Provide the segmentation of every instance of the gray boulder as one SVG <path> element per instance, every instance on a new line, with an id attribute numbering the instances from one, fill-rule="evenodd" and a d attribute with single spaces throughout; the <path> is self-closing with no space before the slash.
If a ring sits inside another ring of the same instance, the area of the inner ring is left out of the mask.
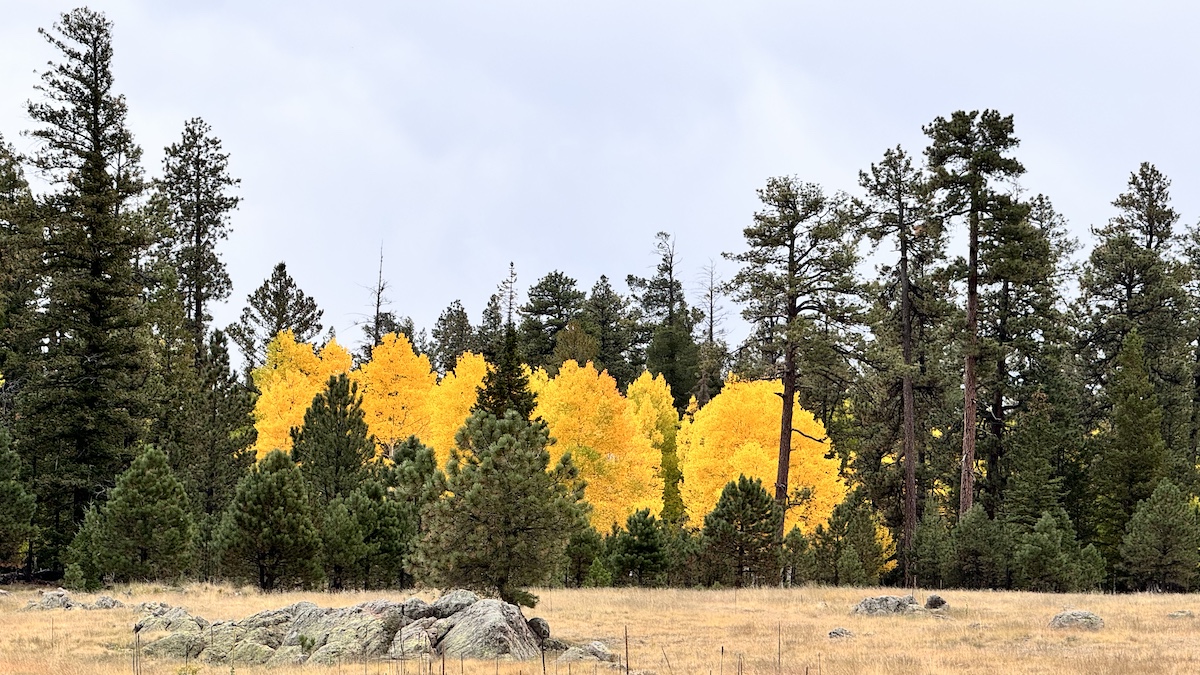
<path id="1" fill-rule="evenodd" d="M 231 651 L 228 657 L 229 661 L 235 664 L 260 665 L 268 663 L 274 656 L 276 650 L 262 644 L 249 641 L 241 641 Z"/>
<path id="2" fill-rule="evenodd" d="M 924 607 L 928 610 L 933 610 L 948 609 L 948 602 L 939 595 L 933 594 L 927 597 Z"/>
<path id="3" fill-rule="evenodd" d="M 282 646 L 276 649 L 267 663 L 268 666 L 287 665 L 287 666 L 303 664 L 307 656 L 299 646 Z"/>
<path id="4" fill-rule="evenodd" d="M 416 597 L 405 600 L 401 605 L 403 614 L 412 621 L 429 617 L 434 617 L 435 613 L 432 606 L 431 606 L 421 599 Z"/>
<path id="5" fill-rule="evenodd" d="M 173 633 L 147 644 L 143 648 L 143 653 L 150 657 L 178 659 L 176 660 L 195 659 L 205 650 L 205 642 L 199 635 L 192 633 Z"/>
<path id="6" fill-rule="evenodd" d="M 316 612 L 306 608 L 299 613 L 288 634 L 285 644 L 293 644 L 291 637 L 295 634 L 295 644 L 300 645 L 299 635 L 305 635 L 315 647 L 307 662 L 319 664 L 330 664 L 347 659 L 362 659 L 382 656 L 388 651 L 397 632 L 411 621 L 404 616 L 402 604 L 384 600 L 378 600 L 345 608 Z"/>
<path id="7" fill-rule="evenodd" d="M 565 663 L 572 662 L 594 662 L 615 663 L 619 659 L 603 642 L 594 641 L 588 644 L 572 647 L 565 651 L 556 661 Z"/>
<path id="8" fill-rule="evenodd" d="M 394 659 L 414 659 L 434 652 L 436 642 L 433 638 L 431 631 L 433 624 L 439 620 L 434 617 L 430 616 L 412 622 L 402 628 L 395 637 L 387 653 L 388 657 Z"/>
<path id="9" fill-rule="evenodd" d="M 562 640 L 552 637 L 543 639 L 541 647 L 543 651 L 548 652 L 561 653 L 570 649 L 573 646 Z"/>
<path id="10" fill-rule="evenodd" d="M 1167 617 L 1171 619 L 1187 619 L 1194 618 L 1194 613 L 1190 610 L 1178 610 L 1168 614 Z"/>
<path id="11" fill-rule="evenodd" d="M 122 602 L 106 595 L 98 597 L 95 602 L 89 605 L 85 605 L 85 609 L 94 610 L 108 610 L 122 608 L 125 606 Z"/>
<path id="12" fill-rule="evenodd" d="M 841 627 L 839 627 L 832 630 L 827 634 L 830 639 L 841 639 L 852 638 L 854 637 L 854 633 L 848 629 Z"/>
<path id="13" fill-rule="evenodd" d="M 519 607 L 497 600 L 480 600 L 454 615 L 454 625 L 437 644 L 438 650 L 448 656 L 476 659 L 510 658 L 516 660 L 536 659 L 540 654 L 539 640 L 530 629 Z"/>
<path id="14" fill-rule="evenodd" d="M 906 614 L 923 611 L 922 607 L 918 604 L 912 595 L 904 596 L 897 596 L 886 595 L 864 598 L 851 612 L 855 614 L 876 615 L 885 615 Z"/>
<path id="15" fill-rule="evenodd" d="M 1104 622 L 1102 618 L 1091 612 L 1080 610 L 1067 610 L 1056 615 L 1051 619 L 1049 626 L 1057 629 L 1074 628 L 1090 630 L 1098 630 L 1104 627 Z"/>
<path id="16" fill-rule="evenodd" d="M 541 618 L 535 617 L 528 620 L 527 624 L 532 632 L 538 637 L 539 641 L 545 641 L 551 634 L 548 622 Z"/>
<path id="17" fill-rule="evenodd" d="M 441 619 L 447 618 L 469 607 L 479 601 L 479 597 L 471 591 L 459 589 L 451 592 L 437 599 L 431 607 L 431 615 Z"/>
<path id="18" fill-rule="evenodd" d="M 209 627 L 209 622 L 202 617 L 190 615 L 184 607 L 172 607 L 164 605 L 165 609 L 159 608 L 139 619 L 134 626 L 134 631 L 140 633 L 145 632 L 168 631 L 178 633 L 200 633 Z"/>
<path id="19" fill-rule="evenodd" d="M 66 610 L 79 608 L 81 605 L 73 600 L 68 592 L 65 589 L 59 588 L 53 591 L 39 591 L 39 599 L 30 601 L 21 611 L 40 611 L 56 609 L 62 609 Z"/>

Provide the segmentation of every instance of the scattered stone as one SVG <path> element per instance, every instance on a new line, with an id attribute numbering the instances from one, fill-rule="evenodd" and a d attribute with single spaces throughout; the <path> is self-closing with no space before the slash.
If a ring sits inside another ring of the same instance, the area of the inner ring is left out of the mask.
<path id="1" fill-rule="evenodd" d="M 5 597 L 10 595 L 10 592 L 5 590 L 0 589 L 0 597 Z"/>
<path id="2" fill-rule="evenodd" d="M 588 644 L 572 647 L 565 651 L 556 661 L 561 662 L 601 662 L 614 663 L 619 659 L 605 644 L 599 641 L 594 641 Z"/>
<path id="3" fill-rule="evenodd" d="M 855 636 L 853 632 L 848 629 L 841 627 L 839 627 L 832 630 L 827 634 L 830 639 L 841 639 L 852 638 Z"/>
<path id="4" fill-rule="evenodd" d="M 924 611 L 912 595 L 904 596 L 898 596 L 884 595 L 886 596 L 869 597 L 862 600 L 851 612 L 855 614 L 878 615 L 907 614 Z"/>
<path id="5" fill-rule="evenodd" d="M 1098 630 L 1104 627 L 1104 622 L 1102 618 L 1091 612 L 1080 610 L 1067 610 L 1056 615 L 1050 620 L 1049 627 L 1060 629 L 1067 628 L 1077 628 L 1089 630 Z"/>
<path id="6" fill-rule="evenodd" d="M 471 606 L 481 599 L 471 591 L 461 589 L 452 591 L 436 600 L 431 607 L 431 615 L 435 616 L 440 619 L 445 619 Z"/>
<path id="7" fill-rule="evenodd" d="M 946 608 L 948 608 L 948 602 L 939 595 L 933 594 L 927 597 L 924 607 L 928 610 L 936 610 Z"/>
<path id="8" fill-rule="evenodd" d="M 74 601 L 66 590 L 61 587 L 53 591 L 39 591 L 39 600 L 31 600 L 22 611 L 40 611 L 56 609 L 61 609 L 68 610 L 80 607 L 80 605 Z"/>
<path id="9" fill-rule="evenodd" d="M 85 609 L 94 610 L 108 610 L 125 607 L 124 603 L 107 595 L 98 597 L 95 602 L 89 605 L 84 605 Z"/>
<path id="10" fill-rule="evenodd" d="M 1194 618 L 1194 613 L 1190 610 L 1178 610 L 1168 614 L 1167 617 L 1173 619 L 1186 619 Z"/>
<path id="11" fill-rule="evenodd" d="M 437 647 L 440 652 L 448 656 L 472 659 L 492 659 L 506 657 L 516 660 L 536 659 L 541 652 L 537 636 L 531 631 L 518 606 L 498 600 L 480 600 L 454 615 L 454 625 L 438 642 Z"/>
<path id="12" fill-rule="evenodd" d="M 527 624 L 532 632 L 539 638 L 539 641 L 543 641 L 550 637 L 551 634 L 548 622 L 541 618 L 535 617 L 528 620 Z"/>
<path id="13" fill-rule="evenodd" d="M 570 649 L 571 645 L 562 640 L 552 637 L 547 637 L 542 642 L 541 648 L 545 652 L 564 652 Z"/>

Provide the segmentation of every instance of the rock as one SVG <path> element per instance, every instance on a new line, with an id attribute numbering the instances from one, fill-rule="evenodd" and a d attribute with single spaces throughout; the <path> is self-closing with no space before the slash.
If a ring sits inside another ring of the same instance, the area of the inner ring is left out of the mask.
<path id="1" fill-rule="evenodd" d="M 1177 619 L 1194 618 L 1194 613 L 1190 610 L 1178 610 L 1168 614 L 1167 617 L 1173 619 Z"/>
<path id="2" fill-rule="evenodd" d="M 172 607 L 163 605 L 168 608 L 143 616 L 134 626 L 134 632 L 147 632 L 164 631 L 190 633 L 200 633 L 209 627 L 209 622 L 202 617 L 191 616 L 184 607 Z"/>
<path id="3" fill-rule="evenodd" d="M 268 666 L 285 665 L 296 665 L 303 664 L 307 657 L 299 646 L 283 646 L 275 650 L 267 664 Z"/>
<path id="4" fill-rule="evenodd" d="M 542 642 L 542 650 L 546 652 L 564 652 L 570 649 L 571 645 L 562 640 L 552 637 L 547 637 Z"/>
<path id="5" fill-rule="evenodd" d="M 143 652 L 150 657 L 169 658 L 180 660 L 197 658 L 205 648 L 205 641 L 196 634 L 188 633 L 173 633 L 162 638 L 149 643 L 143 647 Z"/>
<path id="6" fill-rule="evenodd" d="M 851 612 L 855 614 L 878 615 L 905 614 L 924 611 L 912 595 L 904 596 L 898 596 L 884 595 L 886 596 L 869 597 L 862 600 Z"/>
<path id="7" fill-rule="evenodd" d="M 539 638 L 539 641 L 543 641 L 550 637 L 550 628 L 547 621 L 541 618 L 535 617 L 528 620 L 527 624 L 532 632 Z"/>
<path id="8" fill-rule="evenodd" d="M 98 597 L 95 602 L 89 605 L 85 605 L 85 609 L 94 610 L 109 610 L 118 608 L 122 608 L 126 605 L 120 601 L 106 595 Z"/>
<path id="9" fill-rule="evenodd" d="M 413 621 L 434 616 L 434 611 L 432 607 L 419 598 L 410 598 L 402 603 L 402 610 L 404 615 Z"/>
<path id="10" fill-rule="evenodd" d="M 440 619 L 445 619 L 464 610 L 479 601 L 479 597 L 471 591 L 459 589 L 452 591 L 436 600 L 431 607 L 432 615 Z"/>
<path id="11" fill-rule="evenodd" d="M 556 661 L 561 662 L 601 662 L 614 663 L 619 659 L 603 642 L 594 641 L 586 645 L 572 647 L 564 652 Z"/>
<path id="12" fill-rule="evenodd" d="M 852 638 L 854 637 L 854 633 L 848 629 L 841 627 L 839 627 L 832 630 L 827 634 L 830 639 L 837 639 Z"/>
<path id="13" fill-rule="evenodd" d="M 936 610 L 946 608 L 948 608 L 948 602 L 943 599 L 940 595 L 933 594 L 927 597 L 924 607 L 928 610 Z"/>
<path id="14" fill-rule="evenodd" d="M 6 597 L 10 595 L 10 592 L 5 590 L 0 589 L 0 597 Z"/>
<path id="15" fill-rule="evenodd" d="M 40 599 L 33 601 L 31 600 L 22 611 L 39 611 L 57 609 L 62 609 L 67 610 L 77 608 L 81 606 L 73 600 L 68 592 L 65 589 L 59 588 L 53 591 L 39 591 Z"/>
<path id="16" fill-rule="evenodd" d="M 1091 612 L 1080 610 L 1067 610 L 1056 615 L 1050 620 L 1049 627 L 1060 629 L 1067 628 L 1077 628 L 1089 630 L 1098 630 L 1104 627 L 1104 622 L 1102 618 Z"/>
<path id="17" fill-rule="evenodd" d="M 249 641 L 241 641 L 233 648 L 228 657 L 229 661 L 235 664 L 258 665 L 266 664 L 273 658 L 276 650 L 262 644 Z"/>
<path id="18" fill-rule="evenodd" d="M 530 629 L 518 607 L 498 600 L 480 600 L 454 615 L 454 625 L 437 644 L 438 650 L 448 656 L 476 659 L 491 659 L 506 657 L 518 660 L 535 659 L 540 653 L 538 638 Z"/>
<path id="19" fill-rule="evenodd" d="M 397 632 L 411 621 L 403 615 L 403 604 L 385 600 L 378 600 L 349 607 L 319 612 L 306 608 L 301 609 L 283 644 L 293 644 L 291 637 L 295 633 L 295 644 L 299 646 L 301 633 L 313 642 L 314 650 L 308 659 L 309 663 L 330 664 L 347 658 L 360 659 L 382 656 L 388 651 Z"/>
<path id="20" fill-rule="evenodd" d="M 417 658 L 425 654 L 433 653 L 436 642 L 432 637 L 430 630 L 437 619 L 431 616 L 414 621 L 401 629 L 395 637 L 387 653 L 388 657 L 394 659 L 408 659 Z"/>

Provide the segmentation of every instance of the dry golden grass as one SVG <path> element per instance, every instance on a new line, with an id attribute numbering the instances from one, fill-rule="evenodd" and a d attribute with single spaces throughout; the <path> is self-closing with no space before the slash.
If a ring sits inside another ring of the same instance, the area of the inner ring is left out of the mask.
<path id="1" fill-rule="evenodd" d="M 1200 619 L 1169 619 L 1166 614 L 1181 609 L 1200 610 L 1196 595 L 1058 595 L 1023 593 L 950 591 L 942 594 L 952 605 L 948 621 L 929 617 L 859 617 L 848 612 L 860 598 L 894 589 L 797 588 L 793 589 L 730 590 L 620 589 L 542 590 L 540 607 L 526 614 L 546 617 L 557 636 L 570 641 L 603 640 L 616 651 L 624 651 L 623 632 L 628 626 L 632 668 L 666 674 L 738 673 L 769 674 L 1049 673 L 1152 674 L 1200 672 Z M 6 675 L 131 674 L 131 626 L 135 618 L 130 610 L 17 612 L 37 591 L 25 589 L 0 598 L 0 672 Z M 158 600 L 185 607 L 211 620 L 238 618 L 305 599 L 326 606 L 346 606 L 377 597 L 404 598 L 404 593 L 295 593 L 267 595 L 217 586 L 194 585 L 179 589 L 140 585 L 113 593 L 127 603 Z M 236 667 L 236 673 L 366 673 L 376 675 L 400 673 L 400 665 L 377 662 L 329 667 L 264 668 Z M 1046 626 L 1051 616 L 1067 607 L 1095 611 L 1108 625 L 1099 632 L 1053 630 Z M 465 673 L 540 673 L 541 664 L 465 663 Z M 174 675 L 181 672 L 182 663 L 144 660 L 144 675 Z M 853 630 L 857 638 L 831 641 L 827 631 L 840 626 Z M 199 668 L 198 674 L 229 674 L 229 666 Z M 446 672 L 459 673 L 459 662 L 447 662 Z M 571 673 L 588 674 L 593 668 L 574 666 Z M 418 665 L 409 663 L 404 672 L 415 675 Z"/>

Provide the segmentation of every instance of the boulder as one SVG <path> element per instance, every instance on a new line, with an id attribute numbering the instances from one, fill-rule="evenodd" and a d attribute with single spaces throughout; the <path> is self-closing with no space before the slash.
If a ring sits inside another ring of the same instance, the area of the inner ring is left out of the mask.
<path id="1" fill-rule="evenodd" d="M 229 662 L 238 665 L 244 664 L 249 665 L 260 665 L 268 663 L 274 656 L 276 650 L 262 644 L 249 641 L 241 641 L 230 652 L 228 657 Z"/>
<path id="2" fill-rule="evenodd" d="M 437 599 L 431 607 L 431 615 L 441 619 L 447 618 L 464 610 L 479 601 L 479 597 L 471 591 L 459 589 L 451 592 Z"/>
<path id="3" fill-rule="evenodd" d="M 618 656 L 611 651 L 603 642 L 594 641 L 588 644 L 569 648 L 556 660 L 560 662 L 599 662 L 614 663 L 618 661 Z"/>
<path id="4" fill-rule="evenodd" d="M 394 659 L 410 659 L 433 653 L 436 642 L 433 638 L 430 630 L 437 619 L 431 616 L 411 622 L 400 630 L 395 637 L 387 653 L 388 657 Z"/>
<path id="5" fill-rule="evenodd" d="M 1194 613 L 1190 610 L 1178 610 L 1168 614 L 1167 617 L 1173 619 L 1187 619 L 1194 618 Z"/>
<path id="6" fill-rule="evenodd" d="M 65 589 L 59 588 L 53 591 L 39 591 L 39 599 L 30 601 L 22 611 L 39 611 L 57 609 L 62 609 L 66 610 L 73 609 L 80 607 L 79 603 L 76 603 Z"/>
<path id="7" fill-rule="evenodd" d="M 365 659 L 384 655 L 389 649 L 397 632 L 411 621 L 403 614 L 403 604 L 385 600 L 378 600 L 345 608 L 325 610 L 301 607 L 283 643 L 289 645 L 300 645 L 300 635 L 312 641 L 314 649 L 307 662 L 319 664 L 329 664 L 346 659 Z"/>
<path id="8" fill-rule="evenodd" d="M 146 615 L 137 621 L 134 627 L 135 632 L 147 632 L 164 631 L 188 633 L 200 633 L 209 627 L 209 622 L 202 617 L 191 616 L 184 607 L 174 607 L 166 606 L 167 609 Z"/>
<path id="9" fill-rule="evenodd" d="M 550 637 L 550 628 L 547 621 L 541 618 L 535 617 L 528 620 L 527 624 L 532 632 L 538 637 L 539 641 L 543 641 Z"/>
<path id="10" fill-rule="evenodd" d="M 1051 619 L 1049 626 L 1056 629 L 1075 628 L 1090 630 L 1098 630 L 1104 627 L 1104 622 L 1102 618 L 1091 612 L 1080 610 L 1067 610 L 1056 615 Z"/>
<path id="11" fill-rule="evenodd" d="M 939 595 L 935 594 L 931 594 L 927 599 L 924 606 L 926 610 L 931 610 L 948 609 L 948 602 Z"/>
<path id="12" fill-rule="evenodd" d="M 285 665 L 296 665 L 303 664 L 307 656 L 299 646 L 283 646 L 275 650 L 267 664 L 268 666 Z"/>
<path id="13" fill-rule="evenodd" d="M 438 650 L 448 656 L 476 659 L 510 658 L 516 660 L 536 659 L 540 654 L 539 641 L 527 624 L 519 607 L 497 600 L 480 600 L 454 615 L 454 625 L 437 644 Z"/>
<path id="14" fill-rule="evenodd" d="M 831 639 L 841 639 L 852 638 L 854 637 L 854 633 L 848 629 L 842 627 L 838 627 L 828 632 L 828 637 Z"/>
<path id="15" fill-rule="evenodd" d="M 421 599 L 413 597 L 407 600 L 402 603 L 402 613 L 408 618 L 413 621 L 434 616 L 434 611 L 432 607 Z"/>
<path id="16" fill-rule="evenodd" d="M 564 652 L 570 649 L 573 646 L 564 641 L 553 637 L 548 637 L 543 640 L 541 646 L 543 651 L 548 652 L 554 652 L 559 653 Z"/>
<path id="17" fill-rule="evenodd" d="M 865 598 L 851 611 L 855 614 L 880 615 L 907 614 L 924 611 L 912 595 L 904 596 L 897 596 L 885 595 Z"/>
<path id="18" fill-rule="evenodd" d="M 205 649 L 205 642 L 199 635 L 192 633 L 174 633 L 149 643 L 143 647 L 143 653 L 148 656 L 162 658 L 170 658 L 180 660 L 193 659 L 200 655 Z"/>
<path id="19" fill-rule="evenodd" d="M 94 610 L 109 610 L 118 608 L 122 608 L 126 605 L 120 601 L 106 595 L 98 597 L 95 602 L 89 605 L 85 605 L 85 609 Z"/>

